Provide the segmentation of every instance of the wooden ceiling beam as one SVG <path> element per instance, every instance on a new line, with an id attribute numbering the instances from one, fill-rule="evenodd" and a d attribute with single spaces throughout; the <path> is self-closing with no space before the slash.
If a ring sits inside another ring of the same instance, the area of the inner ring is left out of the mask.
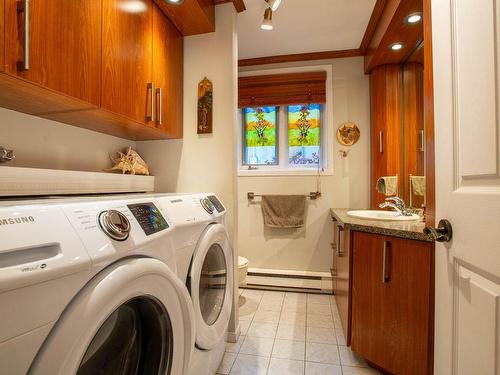
<path id="1" fill-rule="evenodd" d="M 271 56 L 252 58 L 238 60 L 238 66 L 242 67 L 247 66 L 271 64 L 292 62 L 314 60 L 319 60 L 350 57 L 363 56 L 363 53 L 358 49 L 349 49 L 345 50 L 339 50 L 316 52 L 293 54 Z"/>
<path id="2" fill-rule="evenodd" d="M 218 5 L 226 3 L 232 2 L 237 12 L 240 13 L 246 10 L 246 7 L 244 3 L 244 0 L 214 0 L 214 5 Z"/>
<path id="3" fill-rule="evenodd" d="M 359 48 L 365 54 L 371 41 L 380 19 L 383 13 L 387 0 L 377 0 L 372 13 Z"/>

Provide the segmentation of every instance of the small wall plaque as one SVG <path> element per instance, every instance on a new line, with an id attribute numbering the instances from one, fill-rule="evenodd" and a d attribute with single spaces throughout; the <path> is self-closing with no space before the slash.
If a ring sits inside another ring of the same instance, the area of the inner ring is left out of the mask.
<path id="1" fill-rule="evenodd" d="M 358 141 L 360 137 L 360 131 L 356 124 L 352 122 L 343 123 L 338 129 L 336 135 L 338 140 L 342 145 L 349 146 L 354 145 Z"/>
<path id="2" fill-rule="evenodd" d="M 206 77 L 198 84 L 198 115 L 197 134 L 211 134 L 213 130 L 212 120 L 213 96 L 213 86 L 211 81 Z"/>

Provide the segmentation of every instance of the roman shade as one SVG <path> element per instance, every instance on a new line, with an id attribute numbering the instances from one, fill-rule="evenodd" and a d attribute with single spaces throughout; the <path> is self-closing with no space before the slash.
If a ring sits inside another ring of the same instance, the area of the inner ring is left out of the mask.
<path id="1" fill-rule="evenodd" d="M 249 107 L 317 103 L 326 103 L 326 71 L 318 71 L 316 72 L 306 72 L 256 76 L 240 77 L 238 81 L 238 108 Z"/>

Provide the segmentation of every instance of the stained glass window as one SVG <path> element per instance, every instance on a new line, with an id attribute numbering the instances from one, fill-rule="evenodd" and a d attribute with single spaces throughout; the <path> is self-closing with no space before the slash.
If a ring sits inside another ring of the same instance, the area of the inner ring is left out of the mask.
<path id="1" fill-rule="evenodd" d="M 243 108 L 243 115 L 244 129 L 243 140 L 244 147 L 243 154 L 243 164 L 248 165 L 278 165 L 278 144 L 277 115 L 278 107 L 271 106 L 269 107 Z"/>
<path id="2" fill-rule="evenodd" d="M 321 108 L 321 104 L 310 104 L 306 105 L 292 105 L 288 106 L 288 134 L 289 166 L 308 167 L 316 167 L 320 164 L 321 146 L 321 117 L 320 119 Z"/>

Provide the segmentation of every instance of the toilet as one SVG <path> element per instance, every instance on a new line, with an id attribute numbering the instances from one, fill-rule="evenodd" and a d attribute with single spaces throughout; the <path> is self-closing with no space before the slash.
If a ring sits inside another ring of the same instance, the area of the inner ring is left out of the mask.
<path id="1" fill-rule="evenodd" d="M 239 281 L 239 285 L 242 285 L 246 283 L 246 278 L 248 270 L 248 266 L 249 262 L 247 258 L 240 256 L 238 256 L 238 267 Z"/>

